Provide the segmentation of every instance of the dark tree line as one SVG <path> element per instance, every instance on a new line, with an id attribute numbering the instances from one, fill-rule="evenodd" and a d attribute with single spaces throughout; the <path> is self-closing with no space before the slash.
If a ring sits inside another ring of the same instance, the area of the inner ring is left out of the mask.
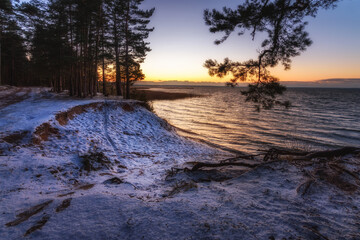
<path id="1" fill-rule="evenodd" d="M 221 12 L 215 9 L 211 10 L 205 10 L 204 15 L 205 22 L 209 26 L 212 33 L 223 32 L 224 34 L 223 38 L 215 41 L 215 44 L 220 44 L 225 41 L 234 31 L 239 30 L 238 34 L 242 35 L 248 30 L 253 40 L 259 33 L 264 33 L 268 35 L 262 42 L 257 59 L 252 59 L 242 62 L 232 61 L 227 58 L 221 63 L 211 59 L 207 60 L 204 65 L 208 69 L 211 76 L 223 77 L 230 73 L 233 76 L 229 85 L 233 86 L 239 81 L 251 81 L 248 90 L 242 91 L 242 94 L 246 96 L 246 100 L 255 102 L 259 110 L 261 106 L 266 109 L 270 109 L 276 104 L 281 104 L 287 106 L 289 102 L 281 102 L 276 100 L 276 96 L 284 92 L 286 88 L 280 84 L 278 79 L 270 75 L 269 68 L 274 67 L 280 63 L 284 66 L 285 70 L 290 69 L 292 58 L 299 55 L 309 47 L 312 42 L 308 34 L 305 30 L 307 23 L 304 19 L 307 17 L 315 17 L 319 9 L 326 9 L 334 7 L 339 0 L 246 0 L 235 9 L 232 9 L 224 7 Z"/>
<path id="2" fill-rule="evenodd" d="M 24 44 L 24 40 L 21 34 L 21 29 L 15 18 L 12 4 L 10 0 L 1 0 L 0 3 L 0 84 L 5 84 L 11 81 L 14 85 L 18 84 L 23 81 L 23 79 L 27 78 L 26 72 L 27 68 L 26 50 Z"/>
<path id="3" fill-rule="evenodd" d="M 19 85 L 40 85 L 51 86 L 56 93 L 68 89 L 70 95 L 82 97 L 93 96 L 101 89 L 106 96 L 107 67 L 111 65 L 115 66 L 116 91 L 118 95 L 123 95 L 129 99 L 130 87 L 133 82 L 144 78 L 140 65 L 144 60 L 148 51 L 150 51 L 149 44 L 146 40 L 149 34 L 154 29 L 147 27 L 155 9 L 142 10 L 140 5 L 144 0 L 49 0 L 45 2 L 37 0 L 22 3 L 12 2 L 8 0 L 1 0 L 0 11 L 0 17 L 1 71 L 1 77 L 0 84 Z"/>

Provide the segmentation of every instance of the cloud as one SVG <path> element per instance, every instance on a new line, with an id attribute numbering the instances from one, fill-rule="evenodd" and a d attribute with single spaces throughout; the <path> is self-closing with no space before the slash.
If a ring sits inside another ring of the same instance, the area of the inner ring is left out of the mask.
<path id="1" fill-rule="evenodd" d="M 343 78 L 334 78 L 332 79 L 326 79 L 314 81 L 281 81 L 281 85 L 282 84 L 288 87 L 302 87 L 307 88 L 305 87 L 314 88 L 360 88 L 360 78 L 353 78 L 349 79 Z M 210 82 L 190 81 L 168 80 L 166 81 L 144 81 L 136 82 L 135 85 L 148 86 L 225 86 L 225 82 Z M 247 86 L 248 83 L 240 83 L 239 86 Z"/>
<path id="2" fill-rule="evenodd" d="M 169 80 L 167 81 L 143 81 L 134 83 L 137 85 L 146 86 L 225 86 L 225 82 L 205 82 L 187 81 Z"/>
<path id="3" fill-rule="evenodd" d="M 281 83 L 288 87 L 304 87 L 325 88 L 360 88 L 360 78 L 353 78 L 349 79 L 343 78 L 334 78 L 332 79 L 326 79 L 314 81 L 307 82 L 287 81 L 281 81 Z"/>

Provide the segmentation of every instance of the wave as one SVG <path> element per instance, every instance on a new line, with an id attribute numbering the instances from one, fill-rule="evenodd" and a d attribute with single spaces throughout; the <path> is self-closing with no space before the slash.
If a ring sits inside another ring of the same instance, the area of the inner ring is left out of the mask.
<path id="1" fill-rule="evenodd" d="M 288 110 L 279 107 L 269 111 L 264 110 L 259 113 L 254 110 L 254 106 L 250 103 L 245 102 L 238 89 L 197 87 L 192 89 L 181 89 L 187 93 L 207 95 L 205 97 L 193 99 L 184 99 L 169 101 L 153 101 L 154 108 L 157 114 L 179 128 L 184 133 L 196 138 L 211 142 L 216 145 L 227 146 L 239 151 L 253 151 L 267 147 L 275 147 L 290 141 L 306 145 L 310 145 L 315 148 L 331 148 L 349 145 L 360 145 L 360 113 L 358 105 L 360 101 L 360 89 L 309 89 L 290 89 L 284 97 L 293 101 L 294 106 Z"/>

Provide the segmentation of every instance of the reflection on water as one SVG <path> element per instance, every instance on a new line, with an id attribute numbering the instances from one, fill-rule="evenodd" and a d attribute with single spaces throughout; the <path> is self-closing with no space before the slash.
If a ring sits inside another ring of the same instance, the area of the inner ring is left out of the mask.
<path id="1" fill-rule="evenodd" d="M 153 102 L 155 112 L 161 117 L 167 120 L 173 125 L 185 131 L 178 131 L 181 134 L 207 141 L 230 148 L 251 153 L 257 150 L 276 146 L 280 147 L 331 148 L 346 146 L 360 146 L 360 89 L 289 89 L 283 97 L 292 101 L 293 107 L 289 109 L 278 108 L 268 111 L 256 112 L 250 102 L 245 104 L 243 96 L 239 93 L 240 89 L 236 88 L 214 87 L 195 87 L 191 89 L 166 89 L 162 91 L 172 91 L 206 95 L 202 97 L 168 101 L 162 100 Z"/>

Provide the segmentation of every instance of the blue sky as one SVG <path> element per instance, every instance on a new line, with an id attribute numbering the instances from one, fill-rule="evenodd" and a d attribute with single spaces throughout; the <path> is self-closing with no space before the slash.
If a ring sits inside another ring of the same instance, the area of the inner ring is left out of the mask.
<path id="1" fill-rule="evenodd" d="M 149 53 L 145 62 L 142 66 L 148 80 L 179 80 L 202 81 L 219 81 L 219 79 L 208 77 L 206 69 L 202 67 L 205 60 L 211 58 L 221 61 L 226 57 L 241 61 L 256 57 L 259 44 L 262 40 L 260 36 L 253 41 L 247 34 L 240 37 L 234 34 L 224 43 L 219 46 L 213 44 L 214 40 L 222 35 L 210 34 L 203 20 L 203 10 L 207 8 L 221 9 L 223 6 L 236 7 L 242 0 L 185 0 L 181 1 L 169 0 L 144 0 L 144 8 L 156 7 L 156 11 L 152 19 L 151 25 L 155 27 L 155 30 L 148 39 L 153 50 Z M 272 69 L 272 73 L 285 81 L 308 81 L 332 78 L 360 78 L 360 0 L 343 0 L 338 3 L 338 7 L 333 10 L 321 10 L 316 18 L 309 18 L 308 32 L 314 43 L 308 50 L 298 57 L 294 58 L 291 71 L 285 71 L 280 67 Z"/>

